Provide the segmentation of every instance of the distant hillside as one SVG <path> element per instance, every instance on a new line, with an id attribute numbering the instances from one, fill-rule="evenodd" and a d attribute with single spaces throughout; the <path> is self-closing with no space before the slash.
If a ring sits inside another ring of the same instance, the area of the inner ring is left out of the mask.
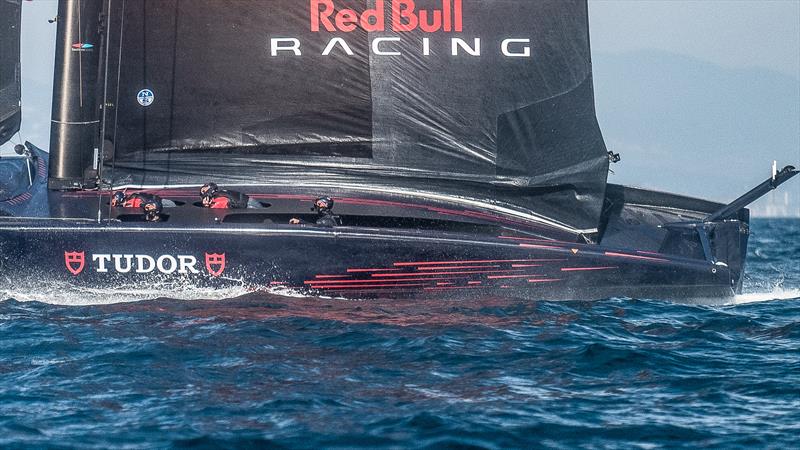
<path id="1" fill-rule="evenodd" d="M 642 51 L 622 54 L 594 53 L 593 58 L 598 118 L 609 148 L 622 154 L 623 162 L 615 166 L 610 181 L 671 191 L 720 200 L 729 200 L 767 177 L 772 159 L 777 159 L 779 163 L 800 166 L 800 79 L 762 69 L 730 69 L 687 57 L 659 51 Z M 800 210 L 800 179 L 788 183 L 790 211 Z"/>

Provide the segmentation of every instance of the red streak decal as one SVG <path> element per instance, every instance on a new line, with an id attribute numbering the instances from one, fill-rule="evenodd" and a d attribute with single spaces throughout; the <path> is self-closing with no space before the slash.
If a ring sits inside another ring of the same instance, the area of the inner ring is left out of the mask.
<path id="1" fill-rule="evenodd" d="M 497 275 L 489 276 L 486 278 L 491 279 L 503 279 L 522 278 L 534 276 L 540 276 L 542 275 L 532 274 L 523 274 L 519 275 Z"/>
<path id="2" fill-rule="evenodd" d="M 468 285 L 479 285 L 483 283 L 480 281 L 470 281 L 469 280 Z"/>
<path id="3" fill-rule="evenodd" d="M 528 282 L 531 283 L 550 282 L 561 281 L 561 279 L 529 279 Z"/>
<path id="4" fill-rule="evenodd" d="M 402 269 L 394 268 L 348 268 L 347 271 L 349 273 L 367 273 L 372 272 L 393 271 L 398 271 Z"/>
<path id="5" fill-rule="evenodd" d="M 352 276 L 348 275 L 317 275 L 314 277 L 319 279 L 323 278 L 349 278 Z"/>
<path id="6" fill-rule="evenodd" d="M 445 286 L 454 285 L 454 283 L 450 282 L 437 282 L 436 285 L 439 286 Z"/>
<path id="7" fill-rule="evenodd" d="M 636 255 L 612 252 L 606 252 L 604 253 L 606 256 L 621 257 L 635 259 L 655 261 L 668 262 L 670 261 L 668 259 L 651 257 Z"/>
<path id="8" fill-rule="evenodd" d="M 519 246 L 525 248 L 546 249 L 558 249 L 560 250 L 564 248 L 564 247 L 553 246 L 545 245 L 534 244 L 520 243 Z"/>
<path id="9" fill-rule="evenodd" d="M 419 208 L 425 206 L 405 203 L 381 200 L 371 199 L 345 198 L 341 198 L 337 197 L 336 200 L 338 203 L 345 204 L 380 206 L 407 207 L 415 207 Z"/>
<path id="10" fill-rule="evenodd" d="M 663 255 L 662 253 L 656 252 L 647 251 L 637 250 L 637 253 L 645 254 L 656 255 Z"/>
<path id="11" fill-rule="evenodd" d="M 333 290 L 337 292 L 360 293 L 376 293 L 397 292 L 408 293 L 412 292 L 417 293 L 420 291 L 420 287 L 404 288 L 397 288 L 387 287 L 385 288 L 348 288 L 326 289 L 325 291 L 329 292 Z"/>
<path id="12" fill-rule="evenodd" d="M 588 271 L 603 270 L 618 269 L 618 267 L 614 267 L 608 266 L 610 267 L 579 267 L 561 268 L 561 271 L 567 272 L 574 271 Z"/>
<path id="13" fill-rule="evenodd" d="M 441 214 L 480 218 L 485 220 L 489 220 L 495 222 L 518 224 L 534 227 L 538 224 L 533 224 L 526 221 L 502 217 L 491 214 L 476 211 L 454 210 L 425 205 L 369 199 L 345 198 L 338 198 L 334 199 L 341 204 L 349 204 L 365 206 L 389 206 L 405 208 L 412 208 L 421 209 Z M 545 228 L 551 228 L 546 226 L 538 225 L 538 227 Z"/>
<path id="14" fill-rule="evenodd" d="M 392 265 L 399 267 L 404 266 L 421 266 L 438 265 L 461 264 L 495 263 L 516 263 L 550 261 L 563 261 L 566 259 L 509 259 L 507 260 L 472 260 L 450 261 L 439 261 L 431 262 L 433 261 L 421 262 L 396 262 Z"/>
<path id="15" fill-rule="evenodd" d="M 385 273 L 372 274 L 372 277 L 409 277 L 413 276 L 434 275 L 441 275 L 464 274 L 476 274 L 497 273 L 520 272 L 524 270 L 518 269 L 516 270 L 496 270 L 474 271 L 459 271 L 447 272 L 407 273 Z"/>
<path id="16" fill-rule="evenodd" d="M 310 280 L 304 281 L 304 284 L 315 285 L 325 285 L 348 284 L 368 284 L 390 282 L 424 281 L 447 280 L 462 279 L 467 277 L 427 277 L 423 278 L 406 278 L 397 280 L 391 279 L 359 279 L 337 280 Z M 413 273 L 408 275 L 414 275 Z"/>
<path id="17" fill-rule="evenodd" d="M 279 199 L 302 200 L 313 200 L 315 197 L 304 195 L 282 194 L 260 194 L 254 193 L 252 194 L 248 194 L 249 197 L 259 199 Z M 198 195 L 195 192 L 194 195 Z"/>
<path id="18" fill-rule="evenodd" d="M 470 289 L 479 288 L 482 286 L 453 286 L 451 287 L 427 287 L 423 289 L 428 290 L 443 290 L 462 289 Z"/>
<path id="19" fill-rule="evenodd" d="M 543 265 L 539 264 L 512 264 L 511 267 L 514 268 L 537 267 L 541 267 Z"/>
<path id="20" fill-rule="evenodd" d="M 420 267 L 418 270 L 422 271 L 427 270 L 443 270 L 466 269 L 489 268 L 499 268 L 499 265 L 474 265 L 472 266 L 432 266 Z"/>
<path id="21" fill-rule="evenodd" d="M 453 215 L 463 215 L 466 211 L 448 209 L 430 206 L 426 206 L 425 209 L 426 209 L 433 212 L 437 212 L 442 214 Z"/>
<path id="22" fill-rule="evenodd" d="M 365 285 L 341 286 L 311 286 L 312 289 L 340 290 L 343 289 L 357 289 L 361 290 L 372 289 L 395 288 L 400 287 L 414 287 L 429 286 L 428 284 L 422 283 L 410 283 L 408 284 L 387 284 Z"/>

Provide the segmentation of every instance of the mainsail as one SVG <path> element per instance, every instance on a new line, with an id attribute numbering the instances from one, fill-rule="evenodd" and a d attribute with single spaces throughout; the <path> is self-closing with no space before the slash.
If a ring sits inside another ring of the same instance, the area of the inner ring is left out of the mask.
<path id="1" fill-rule="evenodd" d="M 528 208 L 544 208 L 543 214 L 580 229 L 596 227 L 604 195 L 608 164 L 605 145 L 595 117 L 586 1 L 582 0 L 289 0 L 220 2 L 216 0 L 110 0 L 104 128 L 106 172 L 120 183 L 161 184 L 198 183 L 213 179 L 256 183 L 262 180 L 324 177 L 368 183 L 370 179 L 392 180 L 421 188 L 448 183 L 481 196 L 500 190 Z"/>
<path id="2" fill-rule="evenodd" d="M 20 98 L 21 94 L 20 85 L 20 34 L 21 12 L 21 0 L 0 0 L 0 144 L 7 142 L 19 130 L 21 118 Z"/>

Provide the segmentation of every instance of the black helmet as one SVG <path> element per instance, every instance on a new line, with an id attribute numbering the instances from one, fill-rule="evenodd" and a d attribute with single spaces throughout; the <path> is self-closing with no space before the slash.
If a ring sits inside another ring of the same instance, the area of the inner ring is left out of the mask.
<path id="1" fill-rule="evenodd" d="M 210 182 L 212 183 L 207 183 L 202 186 L 200 190 L 200 193 L 201 197 L 210 197 L 214 195 L 219 191 L 219 187 L 216 183 Z"/>
<path id="2" fill-rule="evenodd" d="M 144 214 L 147 221 L 157 221 L 161 219 L 160 217 L 163 207 L 161 199 L 156 197 L 151 199 L 146 200 L 142 205 L 142 210 Z"/>
<path id="3" fill-rule="evenodd" d="M 329 211 L 333 209 L 334 203 L 333 199 L 329 197 L 319 197 L 314 202 L 314 210 L 318 212 Z"/>
<path id="4" fill-rule="evenodd" d="M 125 196 L 124 192 L 121 191 L 117 191 L 112 194 L 111 201 L 111 206 L 123 206 L 125 200 Z"/>

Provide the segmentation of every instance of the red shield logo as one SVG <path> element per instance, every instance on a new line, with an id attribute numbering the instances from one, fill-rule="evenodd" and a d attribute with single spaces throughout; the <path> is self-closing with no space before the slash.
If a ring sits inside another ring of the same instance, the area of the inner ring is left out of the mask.
<path id="1" fill-rule="evenodd" d="M 72 274 L 76 276 L 80 274 L 83 270 L 85 266 L 85 252 L 68 252 L 64 251 L 64 258 L 66 267 Z"/>
<path id="2" fill-rule="evenodd" d="M 215 277 L 221 276 L 226 267 L 226 263 L 225 254 L 205 253 L 205 262 L 206 268 L 211 275 Z"/>

